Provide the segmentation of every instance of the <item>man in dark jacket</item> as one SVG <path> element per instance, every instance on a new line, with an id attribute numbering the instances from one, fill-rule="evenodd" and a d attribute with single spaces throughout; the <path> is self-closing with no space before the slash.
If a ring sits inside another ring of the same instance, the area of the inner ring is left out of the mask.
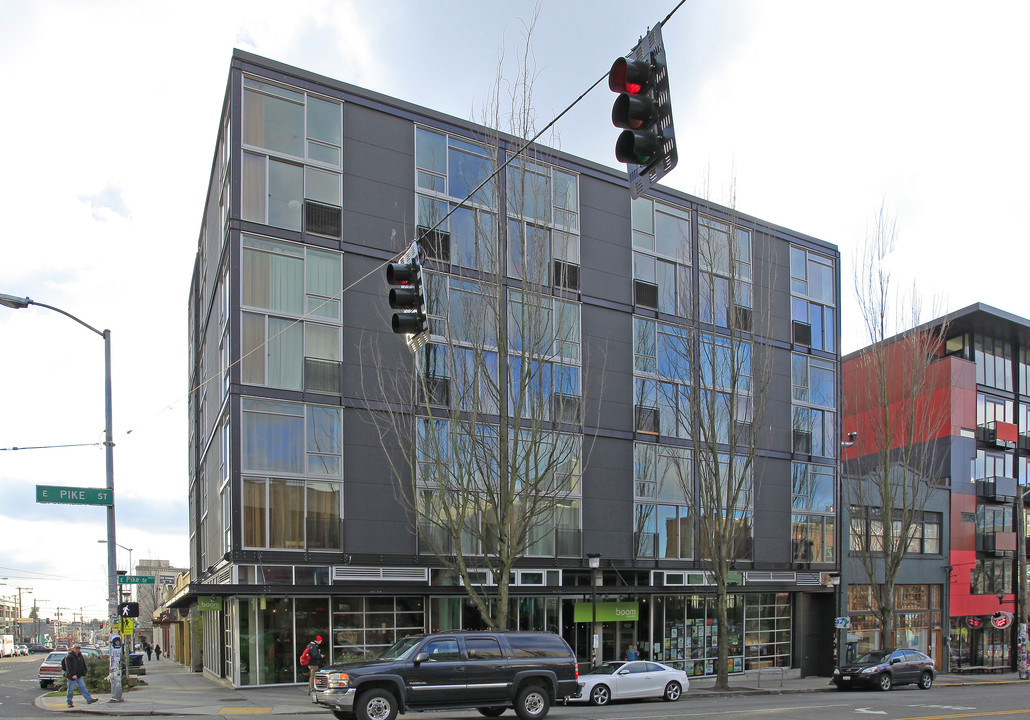
<path id="1" fill-rule="evenodd" d="M 322 663 L 322 657 L 320 652 L 319 645 L 322 641 L 322 637 L 318 636 L 307 645 L 307 649 L 310 661 L 308 665 L 309 675 L 309 695 L 313 690 L 315 675 L 319 669 Z"/>
<path id="2" fill-rule="evenodd" d="M 84 680 L 87 670 L 86 662 L 81 653 L 81 644 L 75 644 L 62 661 L 62 668 L 67 679 L 67 707 L 73 707 L 73 697 L 74 689 L 78 687 L 81 695 L 87 700 L 87 704 L 92 704 L 98 701 L 89 694 Z"/>

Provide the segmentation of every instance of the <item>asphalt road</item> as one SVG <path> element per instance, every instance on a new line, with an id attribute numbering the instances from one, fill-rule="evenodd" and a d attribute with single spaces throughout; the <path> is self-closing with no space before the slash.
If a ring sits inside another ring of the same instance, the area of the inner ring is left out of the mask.
<path id="1" fill-rule="evenodd" d="M 34 699 L 44 692 L 39 686 L 36 673 L 46 654 L 32 654 L 24 657 L 0 658 L 0 718 L 45 717 L 52 714 L 34 707 Z"/>
<path id="2" fill-rule="evenodd" d="M 658 702 L 615 704 L 607 707 L 575 706 L 553 708 L 551 717 L 564 720 L 601 720 L 629 718 L 633 720 L 683 720 L 699 718 L 723 720 L 926 720 L 1030 718 L 1030 697 L 1025 684 L 985 684 L 972 686 L 935 687 L 929 691 L 921 691 L 912 686 L 900 687 L 889 692 L 869 691 L 810 693 L 775 695 L 753 695 L 737 697 L 707 697 L 696 691 L 676 704 Z"/>
<path id="3" fill-rule="evenodd" d="M 897 688 L 889 692 L 868 691 L 751 695 L 725 697 L 694 690 L 676 704 L 658 701 L 615 703 L 605 707 L 577 704 L 553 707 L 549 716 L 553 720 L 693 720 L 700 718 L 719 720 L 994 720 L 1009 718 L 1030 719 L 1030 695 L 1025 684 L 984 684 L 962 686 L 936 686 L 929 691 L 921 691 L 912 686 Z M 53 717 L 54 713 L 36 709 L 33 702 L 42 692 L 35 677 L 42 655 L 0 659 L 0 718 L 30 718 Z M 435 712 L 401 716 L 401 720 L 445 720 L 454 716 L 469 720 L 479 717 L 476 713 Z M 328 712 L 304 717 L 333 719 Z M 516 720 L 514 713 L 508 710 L 502 718 Z M 119 717 L 142 717 L 119 713 Z"/>

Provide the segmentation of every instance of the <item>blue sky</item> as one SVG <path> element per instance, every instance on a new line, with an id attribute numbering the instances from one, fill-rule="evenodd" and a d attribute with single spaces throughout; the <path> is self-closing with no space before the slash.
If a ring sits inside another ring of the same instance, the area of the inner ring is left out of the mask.
<path id="1" fill-rule="evenodd" d="M 0 202 L 6 222 L 0 246 L 0 291 L 56 305 L 113 334 L 115 471 L 119 542 L 134 549 L 133 560 L 150 557 L 187 564 L 186 302 L 231 52 L 236 47 L 463 118 L 479 118 L 501 58 L 509 76 L 536 3 L 520 1 L 312 0 L 183 2 L 6 0 L 0 32 L 0 64 L 7 95 L 0 131 L 7 139 Z M 724 203 L 734 181 L 738 210 L 837 244 L 841 249 L 845 351 L 862 345 L 850 282 L 854 249 L 883 201 L 898 214 L 900 244 L 891 261 L 899 286 L 915 285 L 944 312 L 981 301 L 1028 318 L 1030 300 L 1011 265 L 1025 266 L 1030 200 L 1027 79 L 1030 75 L 1030 4 L 1020 1 L 965 2 L 917 0 L 874 2 L 691 0 L 664 26 L 681 163 L 665 184 Z M 103 450 L 98 447 L 0 452 L 0 523 L 7 541 L 0 559 L 1 596 L 31 585 L 47 607 L 84 607 L 100 616 L 106 604 L 105 520 L 101 509 L 35 505 L 34 484 L 104 485 Z M 0 448 L 101 441 L 103 428 L 103 349 L 100 339 L 51 311 L 0 309 Z M 675 2 L 588 0 L 543 0 L 534 34 L 535 102 L 541 126 L 608 70 Z M 613 96 L 602 83 L 557 126 L 561 149 L 613 167 L 616 130 L 608 123 Z"/>

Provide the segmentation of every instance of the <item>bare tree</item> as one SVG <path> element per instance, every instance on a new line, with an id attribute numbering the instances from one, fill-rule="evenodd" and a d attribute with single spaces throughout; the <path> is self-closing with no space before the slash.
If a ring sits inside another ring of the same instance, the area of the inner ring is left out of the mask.
<path id="1" fill-rule="evenodd" d="M 752 232 L 738 223 L 734 211 L 699 211 L 695 248 L 683 222 L 688 216 L 676 217 L 674 209 L 657 206 L 655 243 L 665 257 L 676 257 L 679 269 L 674 283 L 668 270 L 662 287 L 681 289 L 675 296 L 658 288 L 656 306 L 683 319 L 676 323 L 636 319 L 634 344 L 640 370 L 657 376 L 655 380 L 639 376 L 636 397 L 644 419 L 636 421 L 639 430 L 680 438 L 683 443 L 661 445 L 655 453 L 645 446 L 636 452 L 637 478 L 654 477 L 659 481 L 654 492 L 645 488 L 640 493 L 689 504 L 696 528 L 682 518 L 678 525 L 656 518 L 656 506 L 641 502 L 636 509 L 637 555 L 690 558 L 707 571 L 715 591 L 714 606 L 717 622 L 717 688 L 728 688 L 730 626 L 737 620 L 729 613 L 728 592 L 737 572 L 735 562 L 752 560 L 752 532 L 759 437 L 773 354 L 766 342 L 771 336 L 771 269 L 758 279 L 752 277 Z M 649 545 L 662 535 L 671 544 L 659 554 Z M 699 287 L 691 294 L 690 267 L 696 264 Z M 648 420 L 647 408 L 653 408 L 654 420 Z M 696 530 L 699 543 L 695 550 L 692 541 Z"/>
<path id="2" fill-rule="evenodd" d="M 773 350 L 764 343 L 771 338 L 771 299 L 772 277 L 752 277 L 752 233 L 739 226 L 732 211 L 724 220 L 700 215 L 698 233 L 699 294 L 696 385 L 688 403 L 697 465 L 700 558 L 707 564 L 716 591 L 715 608 L 719 629 L 717 644 L 716 688 L 728 688 L 730 624 L 728 594 L 737 561 L 753 560 L 752 531 L 756 490 L 756 461 L 759 451 L 759 435 L 771 374 Z"/>
<path id="3" fill-rule="evenodd" d="M 946 387 L 949 381 L 939 373 L 947 323 L 921 325 L 921 301 L 917 290 L 899 293 L 893 283 L 889 263 L 897 242 L 897 222 L 882 204 L 854 265 L 856 294 L 869 345 L 844 367 L 842 392 L 845 415 L 855 419 L 856 425 L 843 430 L 857 432 L 857 447 L 845 449 L 843 498 L 850 511 L 851 550 L 859 557 L 869 589 L 872 608 L 879 620 L 881 648 L 895 646 L 895 583 L 910 544 L 921 539 L 924 512 L 935 493 L 944 458 L 934 443 L 946 426 L 948 406 L 932 397 L 933 390 Z"/>
<path id="4" fill-rule="evenodd" d="M 458 579 L 488 626 L 509 627 L 509 585 L 516 563 L 526 555 L 580 557 L 578 495 L 582 464 L 582 392 L 579 307 L 574 294 L 560 290 L 570 285 L 567 260 L 579 250 L 569 208 L 576 198 L 575 177 L 545 164 L 543 153 L 531 148 L 514 158 L 514 153 L 533 132 L 532 88 L 535 71 L 530 50 L 534 18 L 526 27 L 525 50 L 518 62 L 517 79 L 506 87 L 500 70 L 482 122 L 487 128 L 508 127 L 509 136 L 490 131 L 478 142 L 432 138 L 448 156 L 448 182 L 471 191 L 467 203 L 448 202 L 428 194 L 420 196 L 418 231 L 425 256 L 430 343 L 416 354 L 414 374 L 377 372 L 376 381 L 381 395 L 389 399 L 395 411 L 373 413 L 385 448 L 394 442 L 408 451 L 399 462 L 387 451 L 402 502 L 414 521 L 422 552 L 430 552 Z M 507 192 L 499 196 L 501 176 Z"/>

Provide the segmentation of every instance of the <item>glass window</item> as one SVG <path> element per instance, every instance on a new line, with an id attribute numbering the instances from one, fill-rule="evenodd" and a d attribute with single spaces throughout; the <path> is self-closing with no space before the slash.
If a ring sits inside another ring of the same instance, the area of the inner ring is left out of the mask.
<path id="1" fill-rule="evenodd" d="M 274 151 L 300 157 L 304 156 L 304 94 L 290 91 L 278 87 L 248 79 L 245 83 L 244 100 L 244 143 Z M 277 96 L 266 94 L 258 90 L 275 92 Z"/>
<path id="2" fill-rule="evenodd" d="M 831 408 L 835 407 L 835 380 L 834 367 L 832 363 L 804 355 L 794 354 L 792 358 L 792 399 L 796 402 Z"/>
<path id="3" fill-rule="evenodd" d="M 1011 346 L 1009 342 L 988 336 L 974 335 L 974 356 L 976 367 L 977 383 L 987 385 L 998 389 L 1010 391 L 1013 389 L 1012 382 L 1012 369 L 1013 355 Z"/>
<path id="4" fill-rule="evenodd" d="M 248 398 L 243 398 L 243 434 L 241 449 L 243 471 L 257 472 L 341 475 L 341 420 L 340 409 Z"/>

